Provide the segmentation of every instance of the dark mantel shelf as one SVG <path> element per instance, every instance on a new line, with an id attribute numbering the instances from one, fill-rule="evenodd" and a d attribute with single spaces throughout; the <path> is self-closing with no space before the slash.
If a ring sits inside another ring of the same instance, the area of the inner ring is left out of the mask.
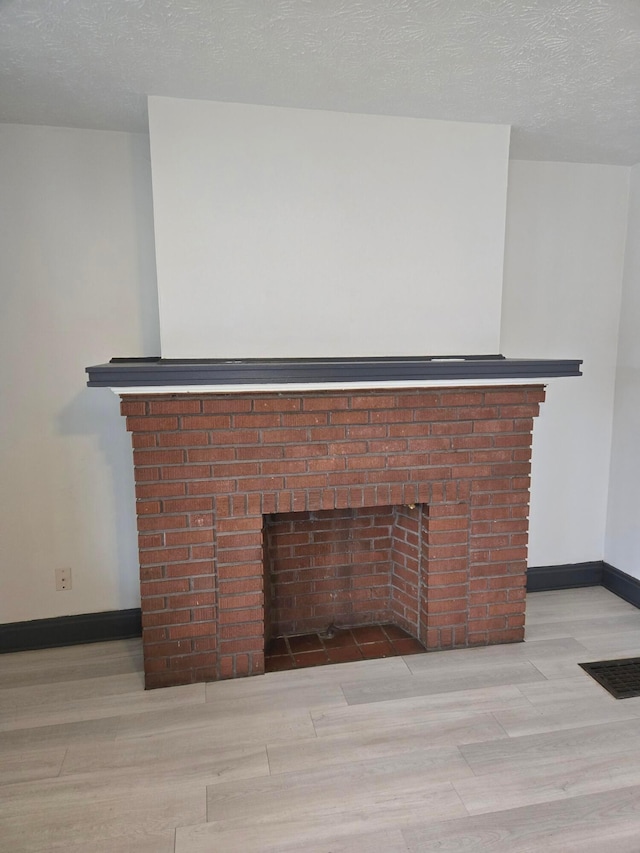
<path id="1" fill-rule="evenodd" d="M 434 381 L 486 380 L 525 381 L 581 376 L 581 359 L 513 359 L 498 355 L 467 355 L 463 356 L 375 357 L 345 358 L 193 359 L 133 358 L 114 358 L 108 363 L 86 367 L 89 387 L 129 388 L 157 386 L 171 387 L 200 385 L 217 386 L 300 384 L 399 383 Z"/>

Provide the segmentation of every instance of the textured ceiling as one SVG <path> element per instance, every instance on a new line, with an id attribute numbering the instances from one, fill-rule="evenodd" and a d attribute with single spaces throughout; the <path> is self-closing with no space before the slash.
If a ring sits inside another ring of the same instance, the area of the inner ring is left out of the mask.
<path id="1" fill-rule="evenodd" d="M 146 94 L 478 122 L 512 124 L 512 157 L 628 164 L 640 162 L 640 0 L 52 0 L 0 0 L 0 121 L 104 129 L 147 131 Z"/>

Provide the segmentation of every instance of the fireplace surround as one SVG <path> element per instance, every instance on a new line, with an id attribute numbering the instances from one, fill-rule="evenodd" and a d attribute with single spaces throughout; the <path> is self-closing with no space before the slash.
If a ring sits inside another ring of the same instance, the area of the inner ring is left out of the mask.
<path id="1" fill-rule="evenodd" d="M 121 388 L 121 408 L 133 441 L 146 687 L 150 688 L 264 673 L 264 645 L 272 636 L 391 621 L 434 650 L 521 641 L 524 635 L 526 566 L 532 427 L 545 393 L 544 385 L 529 378 L 518 382 L 475 379 L 474 385 L 440 383 L 435 387 L 394 387 L 264 390 L 264 386 L 234 393 L 190 387 L 188 393 L 166 393 L 166 386 Z"/>

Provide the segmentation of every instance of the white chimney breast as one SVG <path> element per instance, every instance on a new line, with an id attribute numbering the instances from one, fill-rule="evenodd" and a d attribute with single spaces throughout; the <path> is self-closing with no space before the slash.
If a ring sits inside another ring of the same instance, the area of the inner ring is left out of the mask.
<path id="1" fill-rule="evenodd" d="M 149 113 L 162 354 L 163 358 L 211 358 L 373 356 L 499 352 L 509 137 L 509 126 L 452 122 L 149 97 Z"/>

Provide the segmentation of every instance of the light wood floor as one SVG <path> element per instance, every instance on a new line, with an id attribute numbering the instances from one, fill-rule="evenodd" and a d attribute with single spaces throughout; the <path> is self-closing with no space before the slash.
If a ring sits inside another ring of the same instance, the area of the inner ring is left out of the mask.
<path id="1" fill-rule="evenodd" d="M 527 606 L 527 640 L 524 644 L 368 661 L 273 674 L 248 679 L 143 692 L 139 641 L 125 641 L 0 656 L 0 849 L 9 853 L 62 850 L 74 853 L 376 853 L 574 851 L 582 853 L 640 852 L 640 698 L 616 701 L 577 666 L 577 662 L 640 655 L 640 611 L 600 588 L 529 595 Z"/>

